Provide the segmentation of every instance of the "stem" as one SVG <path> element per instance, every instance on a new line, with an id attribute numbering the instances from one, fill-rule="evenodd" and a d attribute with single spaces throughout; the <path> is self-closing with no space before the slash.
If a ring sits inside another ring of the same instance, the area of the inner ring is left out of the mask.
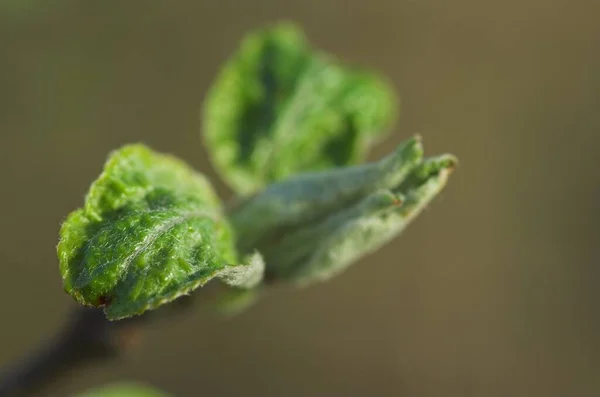
<path id="1" fill-rule="evenodd" d="M 106 320 L 101 310 L 81 307 L 73 310 L 63 329 L 51 340 L 43 344 L 34 354 L 4 373 L 0 379 L 0 397 L 15 397 L 28 396 L 36 393 L 43 394 L 42 390 L 66 374 L 72 369 L 91 362 L 115 358 L 124 350 L 132 345 L 139 333 L 139 325 L 142 317 L 116 322 L 110 322 Z"/>

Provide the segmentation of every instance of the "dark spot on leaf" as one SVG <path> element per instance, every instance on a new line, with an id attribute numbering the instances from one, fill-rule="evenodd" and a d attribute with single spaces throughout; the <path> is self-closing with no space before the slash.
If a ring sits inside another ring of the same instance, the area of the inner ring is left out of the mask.
<path id="1" fill-rule="evenodd" d="M 112 298 L 104 295 L 103 295 L 99 297 L 98 298 L 96 306 L 99 307 L 105 307 L 111 304 Z"/>

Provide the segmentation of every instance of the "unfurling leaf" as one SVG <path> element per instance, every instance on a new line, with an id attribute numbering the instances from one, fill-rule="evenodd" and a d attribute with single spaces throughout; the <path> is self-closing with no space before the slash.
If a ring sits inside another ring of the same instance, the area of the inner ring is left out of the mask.
<path id="1" fill-rule="evenodd" d="M 382 138 L 389 129 L 396 116 L 397 100 L 385 81 L 380 77 L 368 72 L 351 69 L 327 55 L 312 49 L 301 31 L 292 24 L 279 24 L 250 34 L 227 63 L 208 94 L 203 113 L 203 132 L 206 145 L 218 172 L 240 194 L 250 194 L 272 182 L 280 181 L 296 173 L 321 170 L 360 163 L 364 158 L 370 145 Z"/>
<path id="2" fill-rule="evenodd" d="M 423 150 L 419 137 L 414 137 L 403 144 L 391 155 L 376 163 L 308 174 L 300 174 L 285 181 L 271 185 L 239 205 L 231 214 L 232 224 L 240 238 L 238 248 L 242 252 L 258 249 L 264 256 L 267 268 L 266 273 L 270 280 L 288 281 L 298 284 L 306 284 L 314 281 L 327 279 L 338 273 L 363 256 L 375 250 L 400 233 L 406 226 L 445 186 L 449 173 L 457 161 L 451 154 L 423 160 Z"/>
<path id="3" fill-rule="evenodd" d="M 305 285 L 318 281 L 324 281 L 338 274 L 365 255 L 375 251 L 401 233 L 415 217 L 419 214 L 444 187 L 457 161 L 455 157 L 450 155 L 445 155 L 428 159 L 418 166 L 402 185 L 387 191 L 373 193 L 358 204 L 330 217 L 324 222 L 312 228 L 303 229 L 297 234 L 285 238 L 278 247 L 275 256 L 282 257 L 286 249 L 290 249 L 303 240 L 306 245 L 312 245 L 315 250 L 298 262 L 292 263 L 286 271 L 284 266 L 276 267 L 274 271 L 283 271 L 277 276 L 287 278 L 297 285 Z"/>
<path id="4" fill-rule="evenodd" d="M 284 229 L 288 231 L 324 218 L 359 201 L 378 189 L 396 186 L 405 179 L 415 166 L 421 162 L 423 153 L 420 137 L 416 136 L 404 143 L 392 154 L 379 162 L 312 173 L 299 174 L 282 182 L 271 184 L 262 191 L 242 203 L 231 213 L 231 222 L 239 238 L 238 247 L 242 253 L 256 248 L 269 250 L 261 245 L 261 240 L 271 240 L 272 234 L 280 234 Z"/>
<path id="5" fill-rule="evenodd" d="M 113 320 L 140 314 L 189 292 L 216 277 L 228 284 L 243 287 L 252 287 L 260 281 L 264 265 L 258 254 L 250 254 L 239 264 L 230 227 L 221 210 L 221 205 L 210 184 L 203 176 L 196 173 L 184 163 L 170 156 L 155 153 L 143 145 L 129 145 L 113 153 L 108 160 L 100 177 L 92 184 L 83 208 L 71 213 L 62 226 L 58 251 L 59 261 L 65 290 L 82 304 L 104 308 L 107 318 Z"/>

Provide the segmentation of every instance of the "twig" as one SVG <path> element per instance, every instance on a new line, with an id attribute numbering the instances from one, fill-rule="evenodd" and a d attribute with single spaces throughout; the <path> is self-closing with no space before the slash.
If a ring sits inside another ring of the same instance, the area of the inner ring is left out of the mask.
<path id="1" fill-rule="evenodd" d="M 0 378 L 0 397 L 19 397 L 40 393 L 46 387 L 58 379 L 62 375 L 68 374 L 69 369 L 91 362 L 114 358 L 133 344 L 139 333 L 139 324 L 145 319 L 141 317 L 115 322 L 110 322 L 106 320 L 101 310 L 81 307 L 74 310 L 63 329 L 56 335 L 54 339 L 43 344 L 38 351 L 18 365 L 12 368 Z"/>
<path id="2" fill-rule="evenodd" d="M 77 306 L 72 311 L 63 328 L 53 339 L 43 342 L 33 354 L 17 365 L 12 365 L 0 377 L 0 397 L 44 396 L 48 387 L 55 384 L 68 374 L 71 369 L 95 362 L 117 358 L 139 342 L 144 326 L 153 321 L 162 320 L 190 309 L 199 303 L 197 297 L 191 295 L 182 297 L 160 309 L 127 319 L 112 322 L 107 320 L 101 309 Z"/>

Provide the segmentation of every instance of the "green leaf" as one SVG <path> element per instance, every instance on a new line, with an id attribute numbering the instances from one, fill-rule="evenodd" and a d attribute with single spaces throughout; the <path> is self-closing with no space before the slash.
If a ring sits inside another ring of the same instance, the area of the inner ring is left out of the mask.
<path id="1" fill-rule="evenodd" d="M 397 100 L 384 79 L 369 72 L 349 68 L 331 57 L 311 48 L 300 29 L 290 24 L 279 24 L 252 33 L 243 40 L 237 52 L 229 59 L 208 94 L 203 113 L 204 139 L 213 162 L 221 176 L 240 194 L 250 194 L 272 182 L 283 180 L 296 173 L 320 170 L 360 163 L 365 158 L 369 146 L 381 139 L 389 129 L 396 116 Z"/>
<path id="2" fill-rule="evenodd" d="M 262 191 L 242 203 L 232 211 L 230 218 L 238 236 L 238 249 L 242 252 L 247 252 L 256 248 L 269 250 L 263 244 L 270 245 L 272 234 L 284 234 L 283 230 L 289 231 L 328 216 L 355 203 L 378 189 L 396 186 L 422 161 L 423 151 L 420 136 L 415 136 L 399 146 L 395 152 L 379 162 L 318 172 L 299 174 L 282 182 L 271 184 Z"/>
<path id="3" fill-rule="evenodd" d="M 129 145 L 111 154 L 100 177 L 92 184 L 83 208 L 71 213 L 61 228 L 58 255 L 65 290 L 82 304 L 104 308 L 107 318 L 113 320 L 131 316 L 159 306 L 189 292 L 216 277 L 228 284 L 243 287 L 252 287 L 261 280 L 263 267 L 261 258 L 255 254 L 246 257 L 243 264 L 238 264 L 230 225 L 222 215 L 220 202 L 208 181 L 176 158 L 155 153 L 143 145 Z"/>
<path id="4" fill-rule="evenodd" d="M 313 247 L 313 251 L 300 262 L 293 264 L 286 269 L 285 265 L 275 268 L 280 272 L 279 278 L 285 277 L 299 285 L 306 285 L 319 281 L 327 280 L 337 275 L 364 256 L 377 250 L 400 234 L 446 185 L 449 176 L 457 161 L 455 157 L 450 155 L 445 155 L 428 159 L 415 169 L 404 184 L 394 189 L 376 192 L 366 198 L 357 205 L 334 215 L 315 227 L 301 230 L 297 234 L 283 240 L 278 248 L 278 258 L 284 255 L 299 244 Z"/>
<path id="5" fill-rule="evenodd" d="M 238 242 L 240 253 L 257 248 L 266 259 L 266 275 L 270 281 L 285 281 L 301 284 L 327 279 L 339 273 L 365 255 L 377 249 L 399 234 L 445 186 L 448 178 L 457 161 L 454 156 L 444 155 L 423 160 L 423 150 L 419 137 L 414 137 L 399 146 L 397 150 L 386 158 L 374 163 L 308 174 L 300 174 L 285 181 L 271 185 L 253 197 L 242 202 L 231 214 L 232 223 L 238 235 L 242 237 Z"/>
<path id="6" fill-rule="evenodd" d="M 77 397 L 168 397 L 167 394 L 152 387 L 132 382 L 130 383 L 120 383 L 101 387 L 90 390 L 82 394 L 78 394 Z"/>

